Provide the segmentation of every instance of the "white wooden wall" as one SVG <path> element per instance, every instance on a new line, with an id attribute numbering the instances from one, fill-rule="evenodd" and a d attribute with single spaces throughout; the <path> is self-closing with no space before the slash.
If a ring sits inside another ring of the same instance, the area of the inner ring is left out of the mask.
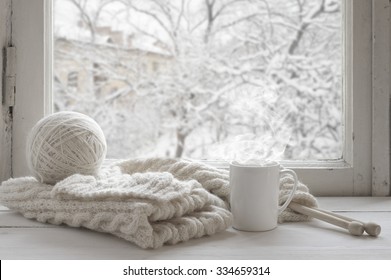
<path id="1" fill-rule="evenodd" d="M 2 69 L 0 79 L 0 89 L 1 93 L 0 98 L 0 143 L 0 182 L 10 177 L 11 175 L 11 144 L 12 126 L 10 110 L 7 105 L 3 104 L 3 87 L 4 89 L 3 80 L 4 56 L 5 48 L 11 44 L 11 0 L 0 0 L 0 47 L 1 51 L 0 60 L 0 65 Z"/>

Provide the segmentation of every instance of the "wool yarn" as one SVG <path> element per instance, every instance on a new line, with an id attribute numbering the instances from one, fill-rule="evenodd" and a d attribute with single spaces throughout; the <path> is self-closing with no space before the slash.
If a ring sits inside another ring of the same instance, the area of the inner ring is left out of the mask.
<path id="1" fill-rule="evenodd" d="M 12 178 L 0 184 L 0 204 L 23 214 L 25 218 L 35 219 L 40 222 L 58 225 L 63 224 L 73 227 L 84 227 L 96 231 L 109 233 L 129 241 L 143 248 L 157 248 L 167 244 L 174 244 L 207 235 L 212 235 L 227 229 L 232 224 L 232 216 L 225 202 L 225 195 L 229 193 L 228 175 L 227 171 L 183 160 L 154 158 L 146 160 L 129 160 L 118 163 L 110 167 L 102 167 L 98 175 L 94 176 L 75 174 L 64 179 L 53 186 L 39 182 L 33 177 Z M 223 194 L 222 198 L 211 193 Z M 159 169 L 168 171 L 153 171 Z"/>
<path id="2" fill-rule="evenodd" d="M 148 158 L 146 159 L 132 159 L 116 162 L 112 166 L 102 167 L 97 177 L 75 174 L 59 182 L 55 186 L 39 183 L 34 177 L 25 177 L 9 179 L 0 185 L 0 203 L 12 210 L 22 213 L 24 217 L 51 224 L 65 224 L 72 227 L 84 227 L 96 231 L 109 233 L 129 241 L 143 248 L 157 248 L 167 244 L 174 244 L 207 235 L 212 235 L 230 228 L 232 221 L 229 204 L 230 199 L 229 170 L 219 169 L 203 164 L 182 159 Z M 297 202 L 312 207 L 317 207 L 317 201 L 308 191 L 307 185 L 300 183 L 293 199 Z M 279 215 L 279 223 L 287 222 L 308 221 L 310 217 L 292 211 L 288 208 Z M 293 178 L 288 174 L 282 177 L 280 183 L 280 203 L 284 202 L 289 195 L 293 185 Z"/>
<path id="3" fill-rule="evenodd" d="M 96 175 L 106 155 L 107 146 L 104 134 L 100 127 L 93 119 L 86 115 L 80 113 L 68 111 L 64 111 L 49 115 L 40 120 L 32 129 L 28 137 L 26 151 L 27 162 L 30 170 L 40 183 L 53 184 L 73 174 Z"/>

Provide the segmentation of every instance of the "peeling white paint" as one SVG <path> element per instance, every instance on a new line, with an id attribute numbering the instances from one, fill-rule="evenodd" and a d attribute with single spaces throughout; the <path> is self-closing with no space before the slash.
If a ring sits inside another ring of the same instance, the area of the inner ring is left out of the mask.
<path id="1" fill-rule="evenodd" d="M 4 71 L 3 67 L 4 63 L 4 49 L 11 44 L 11 0 L 2 0 L 0 3 L 0 46 L 1 50 L 0 61 L 1 68 L 0 87 L 1 94 L 0 111 L 0 182 L 11 177 L 12 173 L 11 155 L 12 123 L 12 110 L 7 106 L 3 104 L 3 80 Z"/>

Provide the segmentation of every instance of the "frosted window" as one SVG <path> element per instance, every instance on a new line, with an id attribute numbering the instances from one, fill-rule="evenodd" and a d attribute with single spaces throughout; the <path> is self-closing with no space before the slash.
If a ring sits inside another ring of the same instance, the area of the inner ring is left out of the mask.
<path id="1" fill-rule="evenodd" d="M 141 156 L 162 156 L 204 159 L 224 159 L 238 157 L 301 159 L 339 159 L 342 155 L 342 29 L 343 6 L 340 0 L 163 0 L 55 0 L 54 55 L 55 110 L 73 110 L 89 114 L 103 127 L 108 143 L 108 157 L 117 158 Z M 70 73 L 77 71 L 77 93 L 66 86 Z"/>

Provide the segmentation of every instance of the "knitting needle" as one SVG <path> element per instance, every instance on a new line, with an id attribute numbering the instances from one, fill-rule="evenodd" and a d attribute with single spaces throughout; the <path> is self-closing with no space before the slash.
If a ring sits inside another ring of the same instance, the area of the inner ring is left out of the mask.
<path id="1" fill-rule="evenodd" d="M 365 231 L 366 232 L 370 235 L 375 237 L 379 235 L 381 231 L 381 226 L 373 222 L 362 222 L 358 220 L 347 217 L 330 211 L 317 208 L 317 210 L 339 218 L 342 219 L 349 221 L 349 222 L 356 221 L 363 224 Z"/>
<path id="2" fill-rule="evenodd" d="M 291 202 L 289 205 L 290 208 L 295 211 L 308 216 L 315 218 L 348 230 L 350 234 L 358 236 L 362 235 L 364 231 L 364 225 L 356 221 L 348 221 L 326 213 L 317 210 L 294 202 Z"/>

